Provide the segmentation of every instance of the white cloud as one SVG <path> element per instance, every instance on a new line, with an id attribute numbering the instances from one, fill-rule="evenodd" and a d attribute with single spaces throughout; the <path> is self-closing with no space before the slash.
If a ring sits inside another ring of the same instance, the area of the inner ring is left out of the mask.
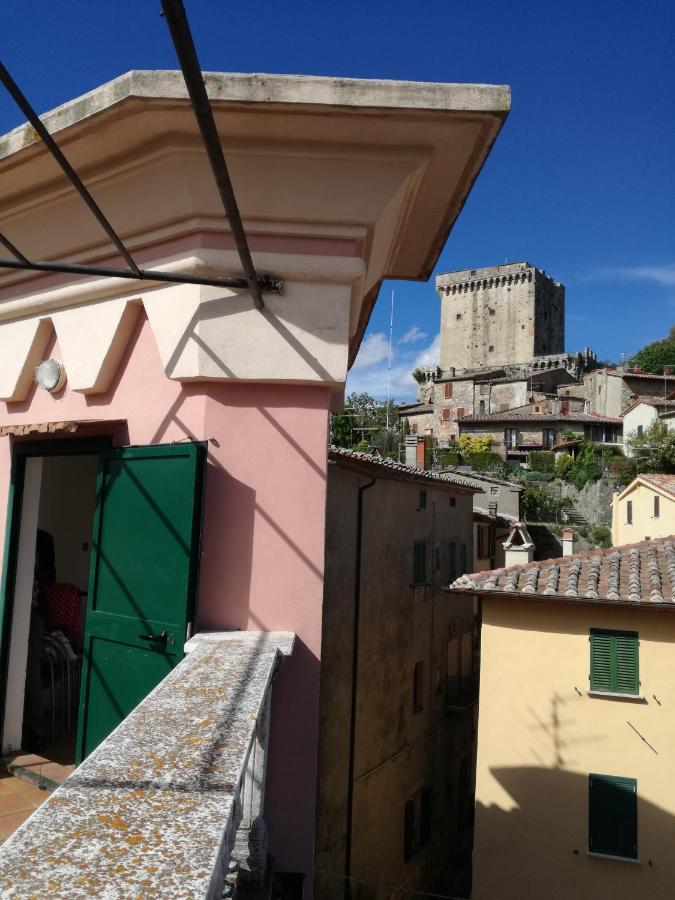
<path id="1" fill-rule="evenodd" d="M 428 366 L 437 365 L 439 360 L 440 346 L 440 334 L 438 334 L 432 341 L 417 357 L 413 365 L 413 369 L 419 366 Z"/>
<path id="2" fill-rule="evenodd" d="M 367 335 L 362 342 L 357 356 L 352 369 L 364 369 L 370 367 L 387 359 L 389 354 L 389 343 L 383 332 Z"/>
<path id="3" fill-rule="evenodd" d="M 675 287 L 675 263 L 663 265 L 624 267 L 601 269 L 594 273 L 594 277 L 603 280 L 625 280 L 649 282 L 667 287 Z"/>
<path id="4" fill-rule="evenodd" d="M 428 335 L 420 329 L 417 325 L 413 325 L 399 338 L 398 343 L 401 344 L 415 343 L 425 339 Z"/>
<path id="5" fill-rule="evenodd" d="M 436 365 L 438 361 L 440 338 L 438 334 L 425 348 L 417 353 L 411 350 L 403 351 L 395 348 L 392 354 L 392 363 L 390 373 L 387 366 L 388 346 L 387 352 L 378 364 L 372 363 L 360 366 L 355 363 L 349 374 L 347 384 L 347 394 L 354 392 L 367 392 L 380 401 L 387 398 L 387 381 L 388 375 L 390 382 L 390 396 L 397 402 L 408 402 L 415 399 L 417 386 L 411 375 L 412 371 L 419 366 Z M 361 356 L 366 341 L 364 340 L 357 361 Z"/>

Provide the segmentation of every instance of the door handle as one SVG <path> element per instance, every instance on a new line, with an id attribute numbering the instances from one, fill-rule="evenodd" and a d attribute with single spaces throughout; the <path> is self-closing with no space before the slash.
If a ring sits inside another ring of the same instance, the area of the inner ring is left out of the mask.
<path id="1" fill-rule="evenodd" d="M 165 628 L 159 635 L 151 634 L 140 634 L 138 638 L 152 643 L 166 645 L 168 638 L 168 633 Z"/>

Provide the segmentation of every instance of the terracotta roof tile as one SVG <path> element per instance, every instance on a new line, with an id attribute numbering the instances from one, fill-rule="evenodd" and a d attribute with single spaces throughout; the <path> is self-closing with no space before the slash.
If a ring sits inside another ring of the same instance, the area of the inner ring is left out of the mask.
<path id="1" fill-rule="evenodd" d="M 595 600 L 647 605 L 660 604 L 675 608 L 675 535 L 664 538 L 578 554 L 553 560 L 539 561 L 497 570 L 464 575 L 451 584 L 450 589 L 467 593 L 496 593 L 534 595 L 544 598 L 591 602 Z"/>
<path id="2" fill-rule="evenodd" d="M 675 495 L 675 474 L 659 473 L 642 473 L 637 477 L 641 480 L 650 483 L 668 493 Z"/>
<path id="3" fill-rule="evenodd" d="M 330 460 L 344 460 L 358 465 L 371 471 L 375 474 L 390 475 L 397 475 L 412 480 L 435 483 L 441 485 L 460 487 L 469 492 L 476 493 L 481 489 L 469 478 L 414 468 L 385 457 L 330 445 L 328 455 Z"/>

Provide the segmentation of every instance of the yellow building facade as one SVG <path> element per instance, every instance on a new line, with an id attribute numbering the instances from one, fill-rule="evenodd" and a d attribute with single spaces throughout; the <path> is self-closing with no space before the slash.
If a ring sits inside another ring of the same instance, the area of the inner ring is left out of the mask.
<path id="1" fill-rule="evenodd" d="M 672 850 L 675 831 L 675 548 L 671 541 L 655 541 L 638 547 L 618 548 L 465 577 L 455 582 L 454 589 L 480 597 L 482 608 L 481 659 L 472 900 L 594 900 L 605 897 L 622 900 L 669 898 L 675 896 L 675 855 Z"/>
<path id="2" fill-rule="evenodd" d="M 625 544 L 667 536 L 675 534 L 675 475 L 652 473 L 645 473 L 638 476 L 614 499 L 612 517 L 612 544 L 619 546 Z"/>

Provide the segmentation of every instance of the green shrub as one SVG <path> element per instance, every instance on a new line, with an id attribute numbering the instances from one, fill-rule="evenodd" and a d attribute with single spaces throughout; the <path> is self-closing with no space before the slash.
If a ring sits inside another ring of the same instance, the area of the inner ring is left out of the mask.
<path id="1" fill-rule="evenodd" d="M 549 451 L 533 451 L 528 454 L 528 463 L 531 471 L 547 473 L 553 473 L 555 465 L 555 456 L 553 452 Z"/>
<path id="2" fill-rule="evenodd" d="M 502 461 L 501 457 L 497 454 L 492 452 L 483 452 L 479 453 L 472 453 L 468 454 L 468 463 L 476 472 L 484 472 L 495 467 L 500 465 Z"/>
<path id="3" fill-rule="evenodd" d="M 528 482 L 549 482 L 554 480 L 555 476 L 553 473 L 547 472 L 522 470 L 521 474 L 521 478 Z"/>
<path id="4" fill-rule="evenodd" d="M 590 541 L 604 549 L 611 547 L 611 529 L 606 526 L 597 525 L 589 527 L 589 537 Z"/>
<path id="5" fill-rule="evenodd" d="M 574 460 L 570 455 L 562 454 L 556 459 L 554 468 L 555 476 L 565 481 L 569 481 L 575 468 Z"/>
<path id="6" fill-rule="evenodd" d="M 637 471 L 637 463 L 634 458 L 616 457 L 610 461 L 608 468 L 609 474 L 616 479 L 616 481 L 623 485 L 627 485 L 636 477 Z"/>
<path id="7" fill-rule="evenodd" d="M 437 465 L 441 468 L 454 467 L 460 464 L 461 456 L 457 450 L 448 449 L 436 450 L 436 459 Z"/>
<path id="8" fill-rule="evenodd" d="M 543 484 L 527 484 L 521 498 L 521 509 L 525 518 L 529 520 L 542 521 L 556 521 L 567 503 L 564 499 L 553 497 Z"/>
<path id="9" fill-rule="evenodd" d="M 582 468 L 579 468 L 574 476 L 574 485 L 578 490 L 582 490 L 587 483 L 599 480 L 602 476 L 603 472 L 602 468 L 598 463 L 590 462 Z"/>

